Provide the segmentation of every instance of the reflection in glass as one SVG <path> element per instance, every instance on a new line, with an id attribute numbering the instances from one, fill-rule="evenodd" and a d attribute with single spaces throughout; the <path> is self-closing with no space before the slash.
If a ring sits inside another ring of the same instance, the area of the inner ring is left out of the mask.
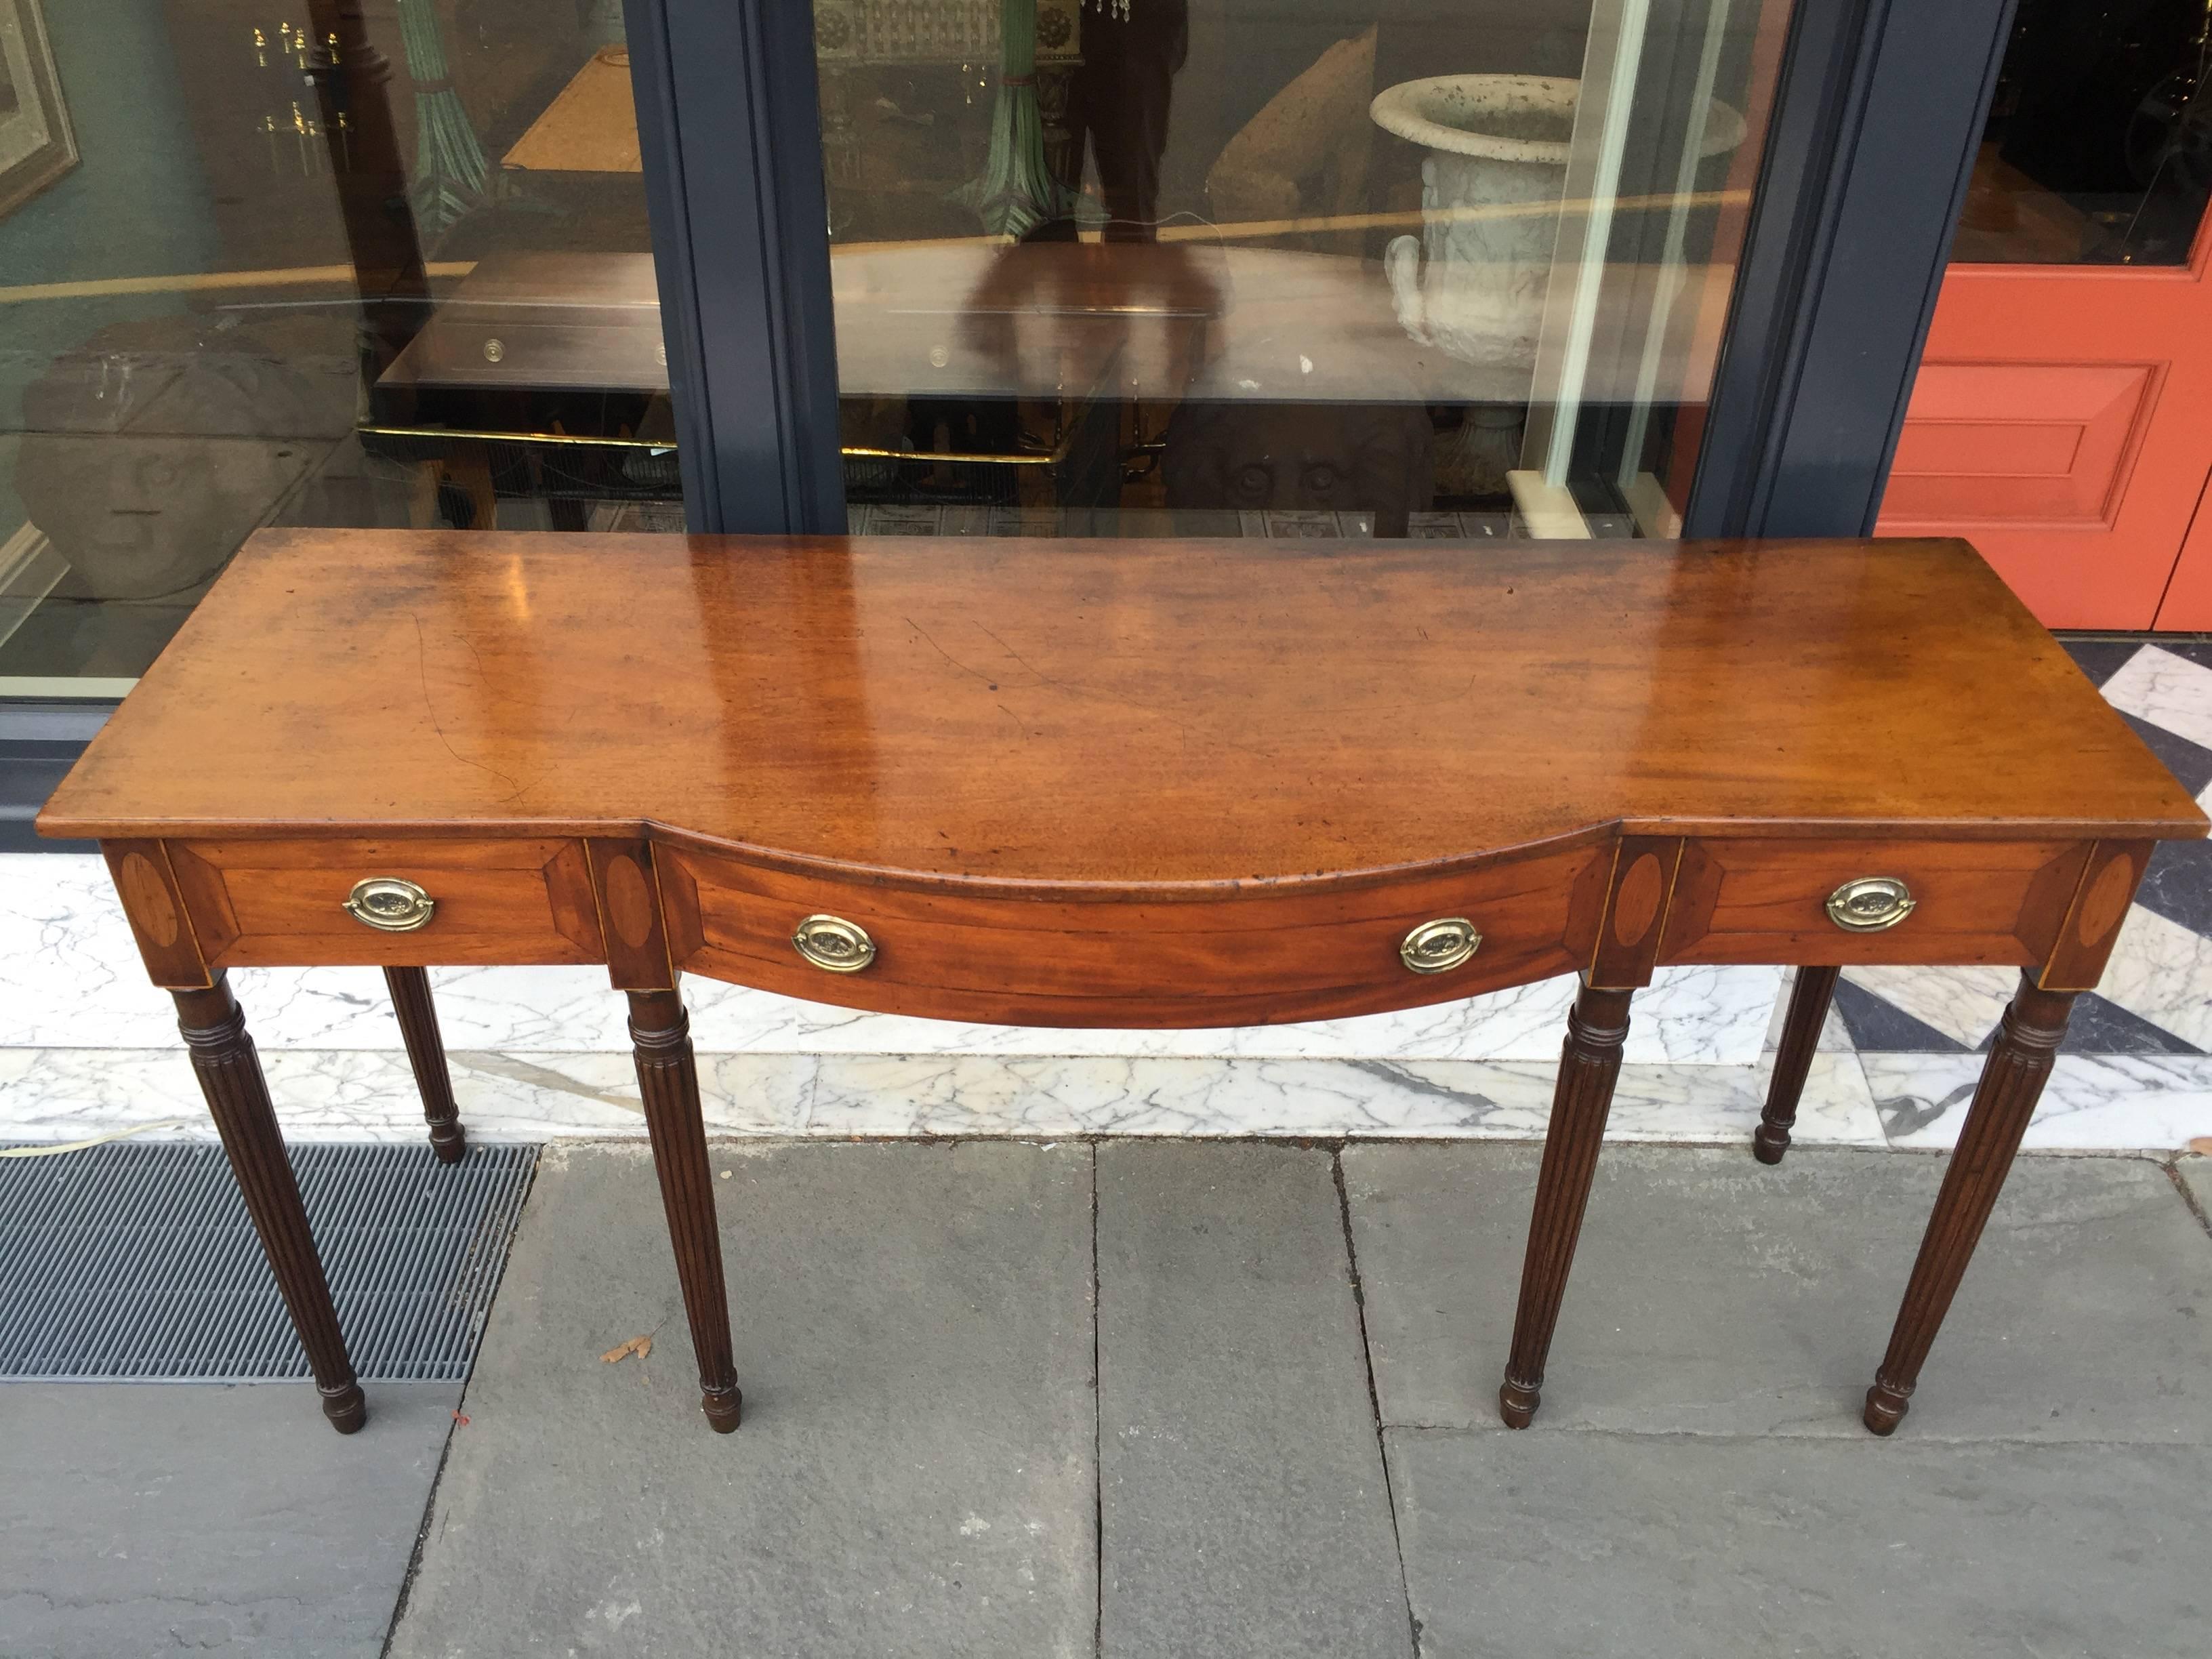
<path id="1" fill-rule="evenodd" d="M 815 0 L 815 23 L 851 524 L 864 532 L 1431 536 L 1672 534 L 1678 529 L 1789 14 L 1782 0 L 1445 0 L 1419 9 L 1258 0 Z"/>
<path id="2" fill-rule="evenodd" d="M 252 531 L 266 525 L 573 528 L 682 526 L 619 0 L 146 0 L 126 6 L 14 1 L 45 15 L 58 99 L 79 155 L 27 197 L 0 201 L 0 696 L 112 693 L 146 667 Z"/>
<path id="3" fill-rule="evenodd" d="M 1954 259 L 1971 263 L 2181 264 L 2186 262 L 2212 189 L 2212 106 L 2206 98 L 2212 70 L 2212 5 L 2206 0 L 2021 0 L 1953 250 Z"/>

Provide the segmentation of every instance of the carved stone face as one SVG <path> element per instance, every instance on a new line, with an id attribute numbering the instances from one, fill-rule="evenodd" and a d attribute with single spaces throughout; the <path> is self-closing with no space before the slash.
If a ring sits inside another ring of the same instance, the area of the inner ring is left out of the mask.
<path id="1" fill-rule="evenodd" d="M 18 490 L 31 517 L 81 578 L 86 596 L 99 599 L 182 599 L 204 589 L 245 538 L 298 481 L 307 465 L 305 447 L 248 440 L 41 433 L 25 435 L 19 450 Z"/>
<path id="2" fill-rule="evenodd" d="M 313 459 L 351 424 L 353 375 L 349 339 L 299 341 L 209 327 L 197 319 L 170 318 L 112 326 L 54 362 L 24 393 L 25 431 L 17 450 L 16 488 L 31 518 L 70 565 L 70 592 L 92 601 L 190 602 L 212 580 L 246 536 L 295 489 Z"/>

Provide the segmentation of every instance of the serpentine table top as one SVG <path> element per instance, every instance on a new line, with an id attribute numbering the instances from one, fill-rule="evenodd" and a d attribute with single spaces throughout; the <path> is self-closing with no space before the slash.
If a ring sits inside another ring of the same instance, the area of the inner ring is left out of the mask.
<path id="1" fill-rule="evenodd" d="M 2203 815 L 1975 553 L 1960 541 L 1482 544 L 774 538 L 290 531 L 257 534 L 46 809 L 51 833 L 82 836 L 391 833 L 635 835 L 649 825 L 690 832 L 785 863 L 939 884 L 1005 884 L 1024 890 L 1304 883 L 1394 874 L 1619 825 L 1626 834 L 2200 836 Z"/>

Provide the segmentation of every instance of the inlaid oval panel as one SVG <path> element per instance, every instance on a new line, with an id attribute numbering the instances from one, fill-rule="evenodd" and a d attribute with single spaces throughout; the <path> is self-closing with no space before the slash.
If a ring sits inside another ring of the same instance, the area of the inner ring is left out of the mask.
<path id="1" fill-rule="evenodd" d="M 2094 879 L 2083 900 L 2078 919 L 2078 934 L 2082 944 L 2092 947 L 2102 943 L 2124 916 L 2134 890 L 2136 875 L 2133 860 L 2125 853 L 2112 858 Z"/>
<path id="2" fill-rule="evenodd" d="M 175 945 L 179 933 L 179 917 L 160 873 L 145 855 L 135 851 L 126 854 L 116 868 L 116 879 L 129 915 L 155 946 L 165 949 Z"/>
<path id="3" fill-rule="evenodd" d="M 635 859 L 617 854 L 608 860 L 604 886 L 607 915 L 620 939 L 633 949 L 642 948 L 652 938 L 654 917 L 654 902 L 644 873 Z"/>
<path id="4" fill-rule="evenodd" d="M 1614 901 L 1613 930 L 1618 944 L 1629 945 L 1644 938 L 1656 915 L 1663 890 L 1662 864 L 1656 853 L 1646 852 L 1638 858 L 1620 880 Z"/>

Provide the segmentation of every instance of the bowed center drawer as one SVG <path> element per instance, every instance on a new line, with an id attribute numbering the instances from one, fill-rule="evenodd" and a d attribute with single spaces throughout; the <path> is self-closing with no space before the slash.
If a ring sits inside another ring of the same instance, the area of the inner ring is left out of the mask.
<path id="1" fill-rule="evenodd" d="M 1923 842 L 1776 837 L 1697 840 L 1686 848 L 1660 956 L 1663 963 L 1777 963 L 1801 965 L 2039 963 L 2048 955 L 2086 864 L 2091 844 L 2082 841 Z"/>
<path id="2" fill-rule="evenodd" d="M 466 965 L 478 963 L 581 963 L 605 960 L 582 844 L 571 838 L 480 842 L 351 839 L 192 841 L 169 843 L 170 862 L 209 967 L 265 964 Z"/>
<path id="3" fill-rule="evenodd" d="M 878 1011 L 981 1022 L 1055 1025 L 1220 1026 L 1331 1018 L 1448 1000 L 1586 966 L 1613 848 L 1595 840 L 1512 854 L 1464 871 L 1352 885 L 1269 886 L 1166 898 L 1024 896 L 821 878 L 758 865 L 718 852 L 665 844 L 655 847 L 673 959 L 679 968 L 806 999 Z"/>

